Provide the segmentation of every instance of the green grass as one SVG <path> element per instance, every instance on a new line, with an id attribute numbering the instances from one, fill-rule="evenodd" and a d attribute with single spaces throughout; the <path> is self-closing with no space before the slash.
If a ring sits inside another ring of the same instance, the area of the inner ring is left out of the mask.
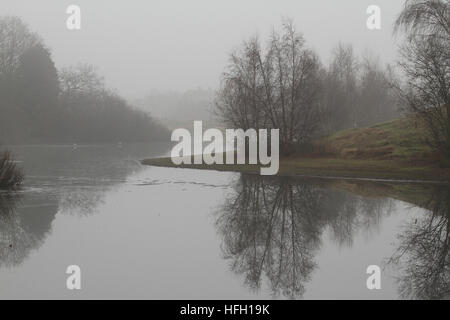
<path id="1" fill-rule="evenodd" d="M 431 163 L 436 160 L 436 156 L 425 142 L 427 138 L 427 132 L 422 121 L 414 117 L 407 117 L 376 125 L 368 128 L 352 129 L 341 131 L 333 135 L 318 142 L 324 151 L 337 157 L 347 159 L 393 160 L 423 163 Z"/>
<path id="2" fill-rule="evenodd" d="M 344 130 L 336 133 L 315 143 L 315 152 L 308 155 L 280 158 L 280 166 L 279 175 L 299 175 L 379 179 L 414 180 L 427 180 L 450 181 L 450 169 L 439 167 L 439 159 L 425 143 L 426 134 L 422 124 L 414 118 L 408 117 L 365 128 Z M 141 162 L 146 165 L 157 166 L 253 173 L 260 173 L 260 167 L 256 165 L 185 165 L 175 166 L 170 158 L 145 159 Z"/>

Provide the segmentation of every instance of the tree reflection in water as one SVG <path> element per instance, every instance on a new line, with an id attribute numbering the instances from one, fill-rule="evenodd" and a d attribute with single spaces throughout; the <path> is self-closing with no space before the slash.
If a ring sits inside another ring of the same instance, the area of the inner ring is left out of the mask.
<path id="1" fill-rule="evenodd" d="M 68 192 L 62 192 L 55 198 L 40 194 L 33 194 L 29 193 L 24 197 L 19 193 L 0 193 L 0 267 L 8 267 L 20 265 L 27 257 L 32 250 L 40 247 L 51 232 L 52 223 L 55 218 L 57 212 L 84 217 L 94 214 L 98 206 L 102 204 L 106 188 L 99 190 L 96 188 L 73 188 Z"/>
<path id="2" fill-rule="evenodd" d="M 38 240 L 24 229 L 19 217 L 15 212 L 16 207 L 21 198 L 19 194 L 11 193 L 0 193 L 0 267 L 7 267 L 16 265 L 21 263 L 30 250 L 35 247 Z"/>
<path id="3" fill-rule="evenodd" d="M 231 267 L 234 272 L 244 275 L 246 285 L 255 291 L 260 290 L 262 278 L 267 277 L 273 296 L 281 295 L 291 298 L 301 298 L 305 291 L 305 284 L 309 281 L 316 266 L 314 259 L 321 245 L 321 237 L 326 228 L 330 229 L 334 238 L 341 245 L 352 245 L 352 235 L 360 228 L 371 230 L 378 227 L 382 214 L 389 214 L 392 208 L 391 200 L 362 197 L 339 191 L 328 189 L 319 184 L 287 177 L 263 177 L 243 174 L 234 186 L 235 191 L 226 201 L 219 211 L 216 224 L 223 241 L 223 250 L 225 257 L 231 261 Z"/>
<path id="4" fill-rule="evenodd" d="M 59 197 L 58 210 L 65 214 L 72 215 L 80 217 L 88 217 L 96 213 L 98 209 L 104 202 L 105 194 L 108 189 L 106 188 L 101 189 L 97 188 L 76 188 L 67 192 L 61 192 Z"/>
<path id="5" fill-rule="evenodd" d="M 450 245 L 450 188 L 440 187 L 435 187 L 430 196 L 421 205 L 431 211 L 422 217 L 417 219 L 405 226 L 405 230 L 398 236 L 399 244 L 397 251 L 391 258 L 389 262 L 392 264 L 398 264 L 401 268 L 401 274 L 398 280 L 400 294 L 402 298 L 424 299 L 441 299 L 450 298 L 450 257 L 449 253 Z"/>
<path id="6" fill-rule="evenodd" d="M 134 160 L 166 153 L 171 148 L 164 143 L 146 144 L 129 144 L 120 146 L 100 145 L 83 146 L 75 150 L 72 146 L 50 145 L 15 146 L 13 150 L 27 175 L 21 194 L 11 194 L 0 192 L 0 268 L 7 266 L 17 266 L 24 262 L 32 250 L 37 250 L 52 231 L 52 224 L 57 214 L 87 217 L 95 214 L 103 203 L 106 195 L 113 187 L 121 185 L 130 174 L 142 169 L 141 165 Z"/>

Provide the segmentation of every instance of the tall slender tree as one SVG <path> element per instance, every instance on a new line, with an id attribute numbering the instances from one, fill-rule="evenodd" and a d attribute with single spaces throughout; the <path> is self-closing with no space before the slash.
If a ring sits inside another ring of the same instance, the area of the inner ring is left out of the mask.
<path id="1" fill-rule="evenodd" d="M 450 160 L 450 0 L 407 0 L 403 10 L 396 21 L 395 26 L 395 31 L 405 30 L 408 40 L 402 49 L 403 62 L 399 63 L 407 77 L 407 88 L 401 91 L 407 108 L 411 111 L 421 116 L 426 124 L 430 136 L 428 141 L 431 146 Z"/>

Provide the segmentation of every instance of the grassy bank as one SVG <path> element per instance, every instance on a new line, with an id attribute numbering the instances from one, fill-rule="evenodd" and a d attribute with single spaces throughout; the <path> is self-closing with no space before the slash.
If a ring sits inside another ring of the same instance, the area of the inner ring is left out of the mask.
<path id="1" fill-rule="evenodd" d="M 279 175 L 301 175 L 358 178 L 409 180 L 429 180 L 450 181 L 450 168 L 443 168 L 439 159 L 425 143 L 426 134 L 421 123 L 414 118 L 410 117 L 381 124 L 368 128 L 345 130 L 316 142 L 314 151 L 307 155 L 280 158 L 280 166 Z M 260 173 L 260 166 L 254 165 L 185 165 L 177 166 L 173 164 L 170 158 L 144 159 L 142 164 L 156 166 L 254 173 Z"/>
<path id="2" fill-rule="evenodd" d="M 316 158 L 296 158 L 280 159 L 280 166 L 279 175 L 297 175 L 320 176 L 339 177 L 358 178 L 381 179 L 416 180 L 429 180 L 450 181 L 450 170 L 441 168 L 426 166 L 413 166 L 405 167 L 402 163 L 386 160 L 373 161 L 365 160 L 348 160 L 329 158 Z M 173 165 L 171 158 L 156 158 L 143 160 L 142 164 L 151 166 L 183 168 L 250 173 L 260 174 L 260 167 L 255 165 L 208 165 L 204 164 L 196 165 Z"/>
<path id="3" fill-rule="evenodd" d="M 429 138 L 423 122 L 419 119 L 411 116 L 365 128 L 351 129 L 340 131 L 322 140 L 317 143 L 319 149 L 322 154 L 329 154 L 337 158 L 347 159 L 368 160 L 391 160 L 403 162 L 413 166 L 423 164 L 429 165 L 437 163 L 438 158 L 429 147 L 425 141 Z"/>

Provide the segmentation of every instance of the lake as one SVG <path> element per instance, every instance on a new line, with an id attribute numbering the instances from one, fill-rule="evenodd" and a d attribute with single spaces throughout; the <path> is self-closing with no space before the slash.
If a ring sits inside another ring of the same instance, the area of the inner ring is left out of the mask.
<path id="1" fill-rule="evenodd" d="M 438 184 L 421 184 L 293 177 L 265 177 L 235 173 L 141 166 L 139 159 L 167 156 L 170 150 L 168 144 L 144 144 L 63 146 L 59 145 L 10 146 L 27 175 L 22 191 L 12 194 L 0 193 L 0 299 L 27 298 L 95 299 L 398 299 L 405 298 L 434 299 L 450 297 L 450 187 Z M 66 289 L 66 268 L 71 265 L 80 265 L 82 290 Z M 374 264 L 381 269 L 381 290 L 369 290 L 366 283 L 369 276 L 366 269 Z"/>

